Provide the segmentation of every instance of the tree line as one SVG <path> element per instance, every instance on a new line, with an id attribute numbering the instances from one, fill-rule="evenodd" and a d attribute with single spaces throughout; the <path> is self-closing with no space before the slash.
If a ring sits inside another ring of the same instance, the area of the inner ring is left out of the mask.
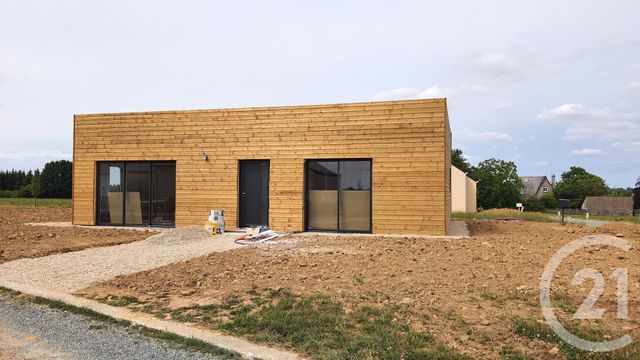
<path id="1" fill-rule="evenodd" d="M 457 167 L 477 182 L 477 204 L 479 208 L 487 209 L 492 208 L 514 208 L 516 203 L 523 203 L 526 210 L 537 211 L 548 209 L 557 208 L 557 199 L 561 198 L 570 199 L 571 208 L 580 208 L 586 196 L 634 196 L 634 208 L 640 209 L 640 176 L 636 181 L 634 188 L 609 188 L 604 179 L 579 167 L 571 167 L 561 174 L 560 180 L 556 185 L 552 193 L 545 195 L 540 198 L 534 197 L 524 198 L 521 193 L 523 186 L 522 182 L 517 172 L 517 167 L 514 162 L 501 160 L 492 158 L 481 162 L 476 166 L 472 166 L 465 158 L 460 149 L 452 149 L 452 165 Z"/>
<path id="2" fill-rule="evenodd" d="M 72 165 L 71 161 L 65 160 L 59 160 L 46 163 L 42 170 L 39 169 L 26 171 L 22 170 L 0 170 L 0 197 L 16 197 L 29 198 L 33 197 L 42 198 L 71 198 L 72 184 Z"/>

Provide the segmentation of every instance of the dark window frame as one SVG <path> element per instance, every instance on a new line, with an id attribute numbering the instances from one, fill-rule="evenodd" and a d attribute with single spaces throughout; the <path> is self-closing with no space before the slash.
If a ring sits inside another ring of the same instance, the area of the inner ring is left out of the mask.
<path id="1" fill-rule="evenodd" d="M 303 176 L 304 190 L 304 231 L 335 233 L 372 233 L 373 227 L 373 158 L 314 158 L 312 159 L 305 159 L 304 164 Z M 341 183 L 340 162 L 342 161 L 368 161 L 370 170 L 369 177 L 370 183 L 369 214 L 369 227 L 368 231 L 352 230 L 340 230 L 340 207 L 341 203 L 340 194 Z M 337 222 L 336 226 L 337 230 L 309 229 L 309 183 L 308 179 L 309 163 L 316 161 L 333 161 L 337 162 L 337 171 L 338 175 L 337 186 L 337 207 L 336 212 Z"/>
<path id="2" fill-rule="evenodd" d="M 174 212 L 174 219 L 173 224 L 153 224 L 152 206 L 154 193 L 153 178 L 153 164 L 161 163 L 172 164 L 176 168 L 176 160 L 115 160 L 111 161 L 108 160 L 104 161 L 95 161 L 95 226 L 134 227 L 144 227 L 171 228 L 175 228 L 175 209 Z M 144 224 L 126 224 L 126 165 L 129 163 L 147 163 L 149 166 L 149 202 L 148 206 L 149 218 L 148 223 Z M 100 164 L 122 165 L 121 184 L 123 196 L 122 203 L 122 222 L 119 224 L 101 223 L 100 218 Z M 177 169 L 176 171 L 176 179 L 177 177 Z M 173 196 L 177 199 L 176 195 Z"/>

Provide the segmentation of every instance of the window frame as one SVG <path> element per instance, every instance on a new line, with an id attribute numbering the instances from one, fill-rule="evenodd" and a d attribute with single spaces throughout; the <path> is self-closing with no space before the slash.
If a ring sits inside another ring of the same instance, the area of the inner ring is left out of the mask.
<path id="1" fill-rule="evenodd" d="M 152 203 L 154 194 L 153 177 L 153 164 L 161 163 L 172 164 L 176 170 L 176 187 L 174 197 L 177 203 L 177 171 L 176 160 L 102 160 L 95 162 L 95 178 L 94 195 L 95 205 L 94 214 L 95 218 L 94 225 L 99 226 L 130 227 L 146 227 L 171 228 L 175 228 L 175 209 L 174 212 L 174 220 L 172 224 L 153 224 Z M 126 183 L 127 163 L 147 163 L 149 166 L 149 203 L 148 207 L 149 215 L 149 222 L 141 224 L 126 224 Z M 122 165 L 121 183 L 123 196 L 122 201 L 122 223 L 118 224 L 102 223 L 100 219 L 100 164 L 117 164 Z"/>
<path id="2" fill-rule="evenodd" d="M 335 233 L 360 233 L 371 234 L 373 229 L 373 158 L 312 158 L 304 160 L 303 180 L 304 192 L 303 206 L 304 208 L 304 231 Z M 367 231 L 357 230 L 340 230 L 340 218 L 341 200 L 340 196 L 341 188 L 341 181 L 340 162 L 342 161 L 365 161 L 369 162 L 369 178 L 370 184 L 369 195 L 369 228 Z M 308 179 L 309 169 L 309 163 L 315 161 L 335 161 L 337 164 L 338 179 L 336 188 L 337 190 L 337 206 L 336 213 L 337 225 L 335 230 L 331 229 L 326 230 L 320 229 L 309 229 L 309 183 Z"/>

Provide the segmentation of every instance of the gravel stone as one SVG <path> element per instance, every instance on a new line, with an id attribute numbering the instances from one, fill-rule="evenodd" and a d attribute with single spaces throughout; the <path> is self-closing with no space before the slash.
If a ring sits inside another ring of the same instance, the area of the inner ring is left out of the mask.
<path id="1" fill-rule="evenodd" d="M 61 292 L 72 293 L 96 283 L 108 280 L 120 275 L 124 275 L 151 269 L 205 255 L 214 252 L 220 252 L 242 247 L 233 241 L 240 235 L 228 233 L 213 236 L 196 226 L 192 226 L 167 230 L 143 240 L 115 246 L 92 248 L 74 252 L 53 255 L 39 258 L 14 260 L 0 265 L 0 280 L 19 283 Z"/>
<path id="2" fill-rule="evenodd" d="M 209 354 L 190 352 L 172 347 L 166 343 L 137 333 L 130 333 L 126 328 L 90 319 L 83 316 L 49 308 L 45 306 L 16 300 L 0 295 L 0 358 L 17 359 L 93 359 L 97 360 L 128 359 L 173 359 L 208 360 L 220 358 Z"/>

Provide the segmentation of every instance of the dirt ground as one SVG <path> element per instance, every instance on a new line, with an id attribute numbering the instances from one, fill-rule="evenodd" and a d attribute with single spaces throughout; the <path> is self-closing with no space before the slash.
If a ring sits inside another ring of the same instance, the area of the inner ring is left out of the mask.
<path id="1" fill-rule="evenodd" d="M 640 337 L 639 317 L 640 281 L 640 226 L 629 224 L 608 224 L 600 228 L 591 228 L 579 225 L 535 222 L 507 223 L 492 221 L 469 221 L 471 237 L 467 239 L 436 240 L 324 235 L 311 238 L 287 237 L 278 244 L 248 247 L 224 253 L 217 253 L 153 270 L 117 278 L 81 291 L 85 296 L 103 298 L 111 295 L 136 297 L 134 308 L 152 308 L 159 298 L 166 299 L 164 306 L 171 308 L 218 303 L 231 294 L 247 294 L 262 289 L 286 289 L 301 295 L 324 294 L 343 303 L 346 311 L 367 305 L 380 307 L 399 305 L 406 309 L 399 320 L 408 322 L 415 330 L 429 333 L 446 344 L 473 358 L 502 359 L 510 352 L 536 358 L 563 359 L 563 355 L 554 343 L 516 334 L 514 328 L 518 319 L 542 324 L 542 315 L 538 302 L 539 280 L 545 266 L 555 252 L 568 242 L 587 235 L 605 234 L 628 240 L 633 248 L 627 253 L 608 247 L 591 247 L 578 251 L 562 263 L 555 276 L 552 288 L 552 300 L 559 318 L 567 324 L 609 340 L 627 332 L 635 339 Z M 585 267 L 592 267 L 602 272 L 606 282 L 605 293 L 594 306 L 607 309 L 603 321 L 571 320 L 571 316 L 589 293 L 593 283 L 590 279 L 579 285 L 571 285 L 573 274 Z M 616 282 L 610 278 L 613 269 L 627 267 L 629 276 L 629 320 L 616 319 Z M 635 359 L 637 347 L 632 347 L 624 355 Z"/>
<path id="2" fill-rule="evenodd" d="M 63 222 L 71 220 L 71 209 L 64 207 L 39 207 L 35 208 L 28 206 L 0 206 L 0 263 L 22 258 L 28 258 L 39 257 L 57 253 L 75 251 L 92 247 L 122 244 L 148 238 L 152 233 L 133 230 L 99 229 L 71 227 L 67 228 L 25 225 L 25 223 L 36 222 Z"/>

